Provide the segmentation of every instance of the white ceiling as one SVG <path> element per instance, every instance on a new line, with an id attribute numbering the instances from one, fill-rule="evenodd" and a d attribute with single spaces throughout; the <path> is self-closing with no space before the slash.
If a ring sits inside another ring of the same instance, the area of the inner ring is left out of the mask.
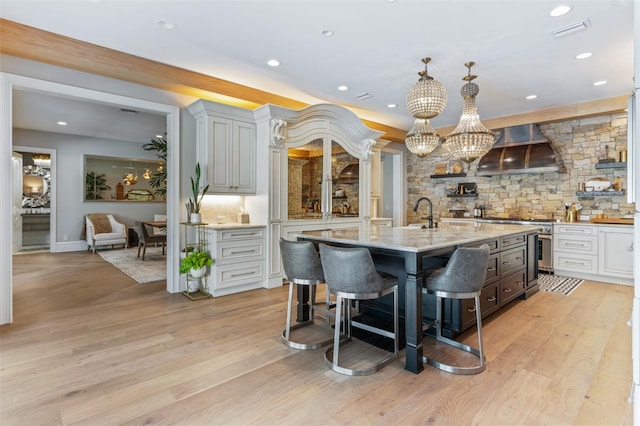
<path id="1" fill-rule="evenodd" d="M 476 61 L 473 72 L 481 91 L 477 101 L 481 120 L 628 94 L 633 89 L 633 32 L 631 0 L 512 0 L 490 1 L 430 0 L 272 1 L 268 0 L 200 1 L 133 1 L 107 0 L 49 1 L 1 0 L 0 14 L 3 18 L 160 62 L 199 72 L 313 104 L 327 102 L 347 106 L 363 118 L 408 130 L 413 122 L 405 107 L 407 92 L 418 79 L 417 72 L 423 68 L 420 58 L 431 56 L 429 72 L 447 88 L 449 100 L 445 112 L 431 121 L 436 128 L 457 124 L 463 106 L 459 91 L 466 73 L 465 62 Z M 588 21 L 589 29 L 561 38 L 553 38 L 552 29 L 583 21 Z M 567 15 L 553 18 L 548 13 L 560 2 L 574 7 Z M 175 28 L 167 32 L 156 23 L 161 20 L 173 22 Z M 276 57 L 282 64 L 277 68 L 267 67 L 266 60 Z M 592 58 L 577 60 L 574 56 L 585 51 L 593 52 Z M 331 38 L 321 35 L 325 28 L 335 32 Z M 341 83 L 350 87 L 348 91 L 340 92 L 336 89 Z M 365 92 L 373 96 L 368 99 L 355 99 Z M 593 86 L 599 80 L 607 80 L 607 85 Z M 539 96 L 534 100 L 524 100 L 531 93 Z M 386 108 L 391 102 L 399 105 L 394 109 Z"/>

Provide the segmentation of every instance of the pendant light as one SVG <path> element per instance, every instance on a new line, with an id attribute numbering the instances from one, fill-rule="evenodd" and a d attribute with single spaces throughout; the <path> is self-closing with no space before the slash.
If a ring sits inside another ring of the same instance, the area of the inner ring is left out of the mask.
<path id="1" fill-rule="evenodd" d="M 452 156 L 468 163 L 472 162 L 476 159 L 485 155 L 491 148 L 495 140 L 495 134 L 481 123 L 479 117 L 476 102 L 476 97 L 479 93 L 479 89 L 478 85 L 472 82 L 477 76 L 471 74 L 471 68 L 476 64 L 473 62 L 468 62 L 464 64 L 468 69 L 468 75 L 462 79 L 467 82 L 462 87 L 461 92 L 464 102 L 462 114 L 459 122 L 455 129 L 445 138 L 445 145 L 447 149 Z"/>
<path id="2" fill-rule="evenodd" d="M 420 157 L 424 157 L 436 148 L 440 138 L 429 122 L 429 119 L 433 118 L 440 114 L 446 106 L 447 98 L 446 91 L 443 85 L 432 77 L 428 75 L 428 64 L 431 60 L 429 57 L 421 59 L 425 66 L 425 70 L 419 72 L 420 79 L 416 83 L 409 92 L 407 96 L 407 108 L 410 114 L 416 119 L 414 125 L 405 138 L 405 142 L 409 151 Z"/>

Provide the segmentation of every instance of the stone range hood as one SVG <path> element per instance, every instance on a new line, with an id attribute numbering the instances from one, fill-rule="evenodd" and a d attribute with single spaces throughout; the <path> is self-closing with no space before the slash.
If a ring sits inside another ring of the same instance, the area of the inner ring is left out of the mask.
<path id="1" fill-rule="evenodd" d="M 563 170 L 562 162 L 556 154 L 550 142 L 540 131 L 537 124 L 527 124 L 502 129 L 499 137 L 491 150 L 478 161 L 477 176 L 485 176 L 522 173 L 542 173 L 559 172 Z"/>
<path id="2" fill-rule="evenodd" d="M 337 183 L 342 184 L 353 184 L 359 182 L 359 163 L 354 163 L 356 164 L 351 164 L 345 167 L 340 173 L 338 178 Z"/>

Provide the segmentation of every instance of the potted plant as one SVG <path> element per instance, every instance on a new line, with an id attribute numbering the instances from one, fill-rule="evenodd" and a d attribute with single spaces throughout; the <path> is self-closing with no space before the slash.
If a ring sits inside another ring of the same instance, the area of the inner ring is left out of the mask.
<path id="1" fill-rule="evenodd" d="M 196 278 L 200 278 L 206 274 L 206 267 L 213 265 L 213 260 L 207 252 L 203 251 L 193 250 L 183 259 L 181 260 L 180 269 L 180 273 L 183 274 L 188 272 L 192 277 Z"/>
<path id="2" fill-rule="evenodd" d="M 188 254 L 192 253 L 195 249 L 196 248 L 192 246 L 188 246 L 184 248 L 183 248 L 180 253 L 180 259 L 184 259 Z"/>
<path id="3" fill-rule="evenodd" d="M 209 185 L 207 185 L 202 188 L 200 186 L 200 181 L 201 173 L 200 164 L 196 163 L 195 178 L 191 177 L 191 186 L 192 190 L 193 198 L 189 198 L 189 202 L 187 204 L 187 210 L 189 214 L 191 224 L 192 223 L 201 223 L 201 216 L 200 214 L 201 202 L 209 187 Z"/>

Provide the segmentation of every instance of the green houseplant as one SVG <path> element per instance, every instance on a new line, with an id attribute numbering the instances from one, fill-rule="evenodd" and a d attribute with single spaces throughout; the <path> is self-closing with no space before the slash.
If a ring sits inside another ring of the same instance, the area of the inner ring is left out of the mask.
<path id="1" fill-rule="evenodd" d="M 167 170 L 166 166 L 167 156 L 167 149 L 166 132 L 164 137 L 158 137 L 143 145 L 142 148 L 147 151 L 156 151 L 158 158 L 163 162 L 153 175 L 149 181 L 149 185 L 153 188 L 156 188 L 155 193 L 163 199 L 166 199 Z"/>
<path id="2" fill-rule="evenodd" d="M 193 250 L 181 260 L 180 269 L 180 273 L 183 274 L 189 272 L 191 276 L 198 278 L 202 276 L 206 273 L 206 266 L 210 266 L 213 264 L 213 260 L 207 252 L 203 251 Z"/>
<path id="3" fill-rule="evenodd" d="M 195 172 L 195 179 L 191 176 L 191 185 L 193 198 L 189 198 L 189 202 L 187 204 L 187 209 L 190 219 L 191 223 L 200 223 L 201 221 L 200 211 L 202 200 L 207 191 L 208 191 L 209 185 L 202 187 L 200 185 L 201 171 L 199 162 L 198 164 L 197 162 Z"/>
<path id="4" fill-rule="evenodd" d="M 104 199 L 101 192 L 110 190 L 111 188 L 105 183 L 107 182 L 105 173 L 99 174 L 93 171 L 86 174 L 85 183 L 86 192 L 85 193 L 85 200 L 95 200 Z"/>

